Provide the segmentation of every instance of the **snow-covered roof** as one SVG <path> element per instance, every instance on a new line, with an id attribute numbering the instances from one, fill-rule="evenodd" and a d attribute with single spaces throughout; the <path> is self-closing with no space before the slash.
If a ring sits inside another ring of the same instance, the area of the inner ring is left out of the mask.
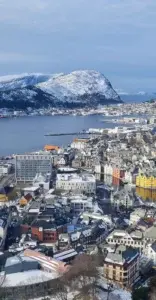
<path id="1" fill-rule="evenodd" d="M 95 183 L 96 182 L 95 177 L 94 175 L 90 174 L 84 174 L 80 175 L 73 173 L 75 174 L 57 174 L 57 181 L 64 181 L 79 182 L 91 182 Z"/>
<path id="2" fill-rule="evenodd" d="M 57 276 L 53 273 L 51 273 L 39 270 L 32 270 L 34 271 L 30 271 L 15 273 L 6 275 L 5 279 L 2 285 L 2 287 L 9 287 L 29 285 L 38 283 L 48 281 L 55 278 Z"/>
<path id="3" fill-rule="evenodd" d="M 22 190 L 25 192 L 34 192 L 38 190 L 40 188 L 35 186 L 29 186 L 31 187 L 26 187 Z"/>

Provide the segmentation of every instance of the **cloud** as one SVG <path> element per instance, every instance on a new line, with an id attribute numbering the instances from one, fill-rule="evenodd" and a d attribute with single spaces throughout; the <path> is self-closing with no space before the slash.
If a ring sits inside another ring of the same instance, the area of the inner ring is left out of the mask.
<path id="1" fill-rule="evenodd" d="M 46 72 L 51 67 L 54 72 L 60 71 L 67 72 L 77 68 L 90 68 L 98 69 L 103 72 L 114 80 L 120 81 L 121 86 L 126 84 L 125 78 L 132 78 L 127 80 L 127 83 L 133 85 L 133 77 L 137 74 L 139 82 L 144 78 L 144 83 L 147 82 L 147 89 L 149 85 L 149 79 L 156 68 L 155 36 L 156 28 L 156 0 L 150 0 L 77 0 L 29 0 L 25 1 L 17 0 L 0 0 L 0 20 L 1 52 L 0 61 L 3 61 L 3 67 L 0 71 L 5 73 L 5 67 L 4 62 L 18 63 L 18 68 L 24 72 L 30 62 L 29 68 L 33 67 L 32 72 L 39 69 L 39 62 L 41 66 L 41 72 Z M 10 73 L 15 69 L 15 64 L 10 65 Z M 47 63 L 51 61 L 51 66 Z M 142 70 L 139 74 L 138 69 Z"/>
<path id="2" fill-rule="evenodd" d="M 33 61 L 39 62 L 43 60 L 45 60 L 45 58 L 40 56 L 30 55 L 25 54 L 25 55 L 21 53 L 6 52 L 4 53 L 5 52 L 0 52 L 0 63 L 5 63 L 24 62 L 22 61 L 27 62 L 35 62 Z"/>

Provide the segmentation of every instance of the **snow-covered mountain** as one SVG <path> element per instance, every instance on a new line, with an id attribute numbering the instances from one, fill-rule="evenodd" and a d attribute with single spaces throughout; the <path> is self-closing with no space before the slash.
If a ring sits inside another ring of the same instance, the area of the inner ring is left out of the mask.
<path id="1" fill-rule="evenodd" d="M 85 70 L 81 71 L 75 71 L 69 74 L 54 74 L 50 75 L 44 74 L 23 74 L 19 75 L 7 76 L 0 77 L 0 107 L 17 107 L 21 108 L 30 106 L 35 107 L 42 107 L 50 105 L 53 106 L 68 106 L 66 107 L 87 106 L 85 105 L 95 106 L 99 104 L 105 104 L 120 103 L 122 102 L 116 91 L 113 89 L 111 84 L 107 78 L 102 74 L 98 72 L 90 70 Z"/>

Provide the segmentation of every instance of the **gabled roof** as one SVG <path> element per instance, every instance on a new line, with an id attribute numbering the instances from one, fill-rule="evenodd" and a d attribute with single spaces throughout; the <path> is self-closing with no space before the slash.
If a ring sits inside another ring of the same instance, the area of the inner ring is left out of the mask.
<path id="1" fill-rule="evenodd" d="M 32 199 L 32 195 L 29 193 L 24 196 L 23 197 L 28 201 L 30 201 Z"/>

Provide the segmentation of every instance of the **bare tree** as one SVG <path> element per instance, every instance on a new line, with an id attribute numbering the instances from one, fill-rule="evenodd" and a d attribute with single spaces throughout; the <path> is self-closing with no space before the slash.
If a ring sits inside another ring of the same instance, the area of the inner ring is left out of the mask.
<path id="1" fill-rule="evenodd" d="M 54 295 L 56 300 L 68 300 L 69 294 L 69 289 L 70 289 L 68 285 L 68 282 L 65 282 L 63 279 L 63 281 L 59 279 L 55 286 L 55 288 L 53 290 L 53 295 Z"/>
<path id="2" fill-rule="evenodd" d="M 94 299 L 96 292 L 96 285 L 99 274 L 97 267 L 96 260 L 94 260 L 92 256 L 86 254 L 82 254 L 78 256 L 77 256 L 73 262 L 73 263 L 69 271 L 65 275 L 62 279 L 65 283 L 69 283 L 68 284 L 73 291 L 77 290 L 77 295 L 74 297 L 77 299 Z"/>

